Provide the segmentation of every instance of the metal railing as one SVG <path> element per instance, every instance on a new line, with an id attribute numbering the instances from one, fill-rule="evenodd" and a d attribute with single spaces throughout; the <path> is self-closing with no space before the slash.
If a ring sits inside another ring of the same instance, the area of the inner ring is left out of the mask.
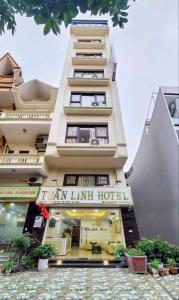
<path id="1" fill-rule="evenodd" d="M 4 154 L 0 154 L 0 165 L 41 165 L 43 163 L 44 157 L 45 156 L 34 155 L 28 154 L 30 155 L 22 155 L 18 154 L 16 155 Z"/>
<path id="2" fill-rule="evenodd" d="M 52 113 L 48 112 L 2 112 L 0 115 L 0 121 L 1 119 L 6 120 L 22 119 L 25 120 L 43 120 L 48 119 L 48 120 L 52 119 Z"/>

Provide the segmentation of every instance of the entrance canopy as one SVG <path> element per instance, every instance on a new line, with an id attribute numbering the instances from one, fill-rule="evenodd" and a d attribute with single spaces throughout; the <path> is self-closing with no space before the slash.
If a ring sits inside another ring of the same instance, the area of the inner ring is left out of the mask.
<path id="1" fill-rule="evenodd" d="M 108 207 L 133 206 L 132 196 L 130 187 L 103 187 L 99 188 L 83 187 L 79 188 L 71 187 L 41 187 L 41 188 L 37 202 L 38 205 L 41 201 L 46 205 L 51 207 L 60 205 L 61 206 L 79 206 L 82 204 L 91 207 L 100 206 L 104 207 L 104 206 Z"/>

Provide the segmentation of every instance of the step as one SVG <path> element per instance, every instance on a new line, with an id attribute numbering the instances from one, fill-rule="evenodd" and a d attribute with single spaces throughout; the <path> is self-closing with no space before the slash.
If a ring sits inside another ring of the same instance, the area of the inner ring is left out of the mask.
<path id="1" fill-rule="evenodd" d="M 49 267 L 61 268 L 66 267 L 93 267 L 91 268 L 96 267 L 112 268 L 121 267 L 126 267 L 128 266 L 124 264 L 120 264 L 119 261 L 115 260 L 110 260 L 94 259 L 83 258 L 75 259 L 62 259 L 62 260 L 55 258 L 57 259 L 51 259 L 49 262 Z M 104 260 L 108 262 L 108 264 L 104 264 Z"/>
<path id="2" fill-rule="evenodd" d="M 50 263 L 49 266 L 51 268 L 70 268 L 68 267 L 73 268 L 116 268 L 117 266 L 113 264 L 113 265 L 108 264 L 110 265 L 98 264 L 99 263 L 93 264 L 86 263 L 80 264 L 82 263 L 77 263 L 65 264 L 63 263 L 60 265 L 54 263 Z"/>

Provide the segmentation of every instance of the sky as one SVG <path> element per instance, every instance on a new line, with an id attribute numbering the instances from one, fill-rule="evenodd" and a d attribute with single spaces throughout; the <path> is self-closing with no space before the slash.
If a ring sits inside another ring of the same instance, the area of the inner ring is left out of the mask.
<path id="1" fill-rule="evenodd" d="M 110 31 L 110 38 L 111 42 L 114 46 L 118 63 L 117 72 L 117 79 L 121 106 L 123 118 L 125 133 L 128 149 L 128 159 L 125 168 L 126 172 L 129 169 L 135 157 L 141 138 L 151 98 L 153 92 L 157 92 L 160 86 L 178 86 L 178 13 L 178 0 L 137 0 L 131 6 L 129 10 L 129 21 L 122 30 L 118 27 L 113 28 L 109 16 L 92 17 L 93 18 L 109 19 Z M 34 78 L 41 80 L 54 86 L 59 86 L 60 79 L 69 37 L 69 28 L 61 27 L 61 34 L 57 36 L 51 33 L 46 36 L 43 35 L 43 26 L 39 26 L 35 25 L 32 18 L 18 16 L 16 20 L 18 25 L 14 37 L 9 31 L 0 37 L 0 56 L 4 55 L 6 52 L 10 52 L 13 57 L 22 68 L 24 80 L 28 81 Z M 90 13 L 84 14 L 80 14 L 77 18 L 91 18 Z"/>

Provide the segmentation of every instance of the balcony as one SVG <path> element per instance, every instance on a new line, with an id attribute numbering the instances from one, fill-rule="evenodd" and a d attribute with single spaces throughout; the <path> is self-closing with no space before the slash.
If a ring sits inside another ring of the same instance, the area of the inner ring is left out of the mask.
<path id="1" fill-rule="evenodd" d="M 34 173 L 32 172 L 37 172 L 41 174 L 41 175 L 45 175 L 45 172 L 43 167 L 44 161 L 44 156 L 35 154 L 34 155 L 32 154 L 23 155 L 19 154 L 0 154 L 0 173 L 6 173 L 10 171 L 13 172 L 21 172 L 25 171 L 26 172 L 28 171 Z"/>
<path id="2" fill-rule="evenodd" d="M 97 78 L 93 77 L 95 78 L 90 77 L 92 78 L 78 77 L 71 77 L 69 78 L 68 79 L 68 84 L 71 86 L 108 86 L 109 84 L 109 78 Z"/>
<path id="3" fill-rule="evenodd" d="M 105 43 L 101 41 L 101 42 L 96 41 L 92 41 L 88 40 L 90 41 L 80 41 L 74 42 L 73 46 L 75 50 L 76 49 L 104 49 L 105 47 Z"/>
<path id="4" fill-rule="evenodd" d="M 103 36 L 109 32 L 109 27 L 108 29 L 107 21 L 95 20 L 73 20 L 72 23 L 70 30 L 71 33 L 77 35 L 94 36 Z"/>
<path id="5" fill-rule="evenodd" d="M 72 57 L 72 64 L 75 65 L 105 65 L 107 61 L 107 59 L 102 57 L 98 57 L 88 56 L 84 57 L 80 56 L 82 57 Z"/>
<path id="6" fill-rule="evenodd" d="M 49 147 L 45 157 L 46 158 L 46 162 L 50 168 L 56 168 L 58 167 L 67 169 L 71 169 L 71 165 L 75 169 L 96 169 L 96 168 L 100 169 L 123 168 L 125 163 L 127 159 L 127 154 L 126 145 L 122 145 L 110 144 L 101 145 L 79 144 L 70 144 L 60 143 L 53 147 Z"/>
<path id="7" fill-rule="evenodd" d="M 100 106 L 64 106 L 64 113 L 67 115 L 99 115 L 108 116 L 112 114 L 112 107 Z"/>
<path id="8" fill-rule="evenodd" d="M 87 144 L 85 145 L 80 143 L 72 144 L 74 143 L 70 144 L 57 145 L 57 149 L 58 153 L 62 156 L 114 156 L 114 155 L 116 151 L 116 147 L 108 144 L 102 145 L 93 145 Z"/>
<path id="9" fill-rule="evenodd" d="M 2 112 L 0 115 L 0 123 L 6 121 L 42 121 L 51 121 L 53 116 L 53 113 L 49 112 L 43 112 L 25 111 L 10 111 L 6 112 Z"/>

